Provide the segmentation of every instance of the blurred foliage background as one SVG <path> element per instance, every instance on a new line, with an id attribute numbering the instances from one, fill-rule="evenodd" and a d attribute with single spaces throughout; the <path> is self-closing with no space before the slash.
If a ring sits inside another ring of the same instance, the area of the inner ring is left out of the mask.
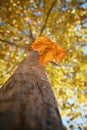
<path id="1" fill-rule="evenodd" d="M 47 0 L 1 0 L 0 3 L 0 87 L 4 86 L 3 85 L 8 79 L 26 55 L 26 49 L 31 42 L 40 35 L 42 29 L 44 29 L 43 34 L 47 36 L 53 41 L 60 45 L 65 49 L 66 53 L 66 55 L 62 61 L 60 65 L 52 64 L 54 63 L 49 63 L 45 68 L 50 81 L 53 87 L 54 92 L 56 97 L 58 101 L 58 106 L 60 110 L 62 118 L 64 124 L 67 128 L 67 130 L 87 130 L 87 1 L 85 0 Z M 54 7 L 50 8 L 52 6 L 53 2 L 55 2 Z"/>

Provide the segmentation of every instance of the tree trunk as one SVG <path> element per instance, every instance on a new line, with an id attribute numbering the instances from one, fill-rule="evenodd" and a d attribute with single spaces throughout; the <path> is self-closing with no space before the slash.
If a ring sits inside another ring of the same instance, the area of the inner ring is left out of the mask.
<path id="1" fill-rule="evenodd" d="M 60 115 L 57 107 L 57 103 L 54 96 L 51 86 L 46 76 L 44 68 L 39 66 L 37 58 L 37 52 L 32 52 L 34 51 L 30 52 L 29 53 L 26 58 L 19 66 L 19 67 L 11 77 L 6 83 L 0 90 L 0 130 L 63 130 L 63 126 L 62 124 Z"/>

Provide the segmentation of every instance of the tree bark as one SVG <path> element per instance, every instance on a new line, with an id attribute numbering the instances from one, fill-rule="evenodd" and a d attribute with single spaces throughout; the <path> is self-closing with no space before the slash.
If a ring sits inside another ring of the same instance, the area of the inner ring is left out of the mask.
<path id="1" fill-rule="evenodd" d="M 46 76 L 44 68 L 39 66 L 38 61 L 38 56 L 37 52 L 31 51 L 33 52 L 29 52 L 25 60 L 21 63 L 20 63 L 19 67 L 15 72 L 0 90 L 0 130 L 63 130 L 63 127 L 61 119 L 58 108 L 57 107 L 57 103 L 54 96 L 52 88 Z"/>

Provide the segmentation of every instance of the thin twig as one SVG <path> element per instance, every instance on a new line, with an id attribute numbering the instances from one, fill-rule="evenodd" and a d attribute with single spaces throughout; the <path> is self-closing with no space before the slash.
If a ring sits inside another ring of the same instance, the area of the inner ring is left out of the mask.
<path id="1" fill-rule="evenodd" d="M 3 42 L 7 43 L 11 45 L 15 45 L 15 43 L 13 42 L 9 42 L 11 41 L 4 40 L 0 38 L 0 41 Z"/>
<path id="2" fill-rule="evenodd" d="M 43 26 L 39 35 L 40 37 L 43 32 L 45 28 L 50 14 L 52 9 L 53 9 L 54 6 L 57 1 L 58 0 L 54 0 L 54 1 L 50 8 L 48 12 Z"/>
<path id="3" fill-rule="evenodd" d="M 30 30 L 28 31 L 30 31 L 30 35 L 32 39 L 33 42 L 34 40 L 33 34 L 32 31 L 30 23 L 29 26 Z"/>
<path id="4" fill-rule="evenodd" d="M 17 31 L 19 31 L 25 35 L 26 36 L 32 39 L 33 42 L 34 40 L 34 38 L 32 32 L 31 25 L 29 23 L 29 26 L 30 30 L 29 28 L 30 35 L 26 34 L 22 29 L 17 28 L 15 28 L 19 30 Z M 15 27 L 10 23 L 9 21 L 10 26 Z"/>
<path id="5" fill-rule="evenodd" d="M 22 49 L 26 49 L 27 47 L 19 45 L 16 44 L 16 43 L 5 40 L 4 40 L 0 38 L 0 41 L 6 43 L 10 44 L 9 45 L 17 47 Z"/>
<path id="6" fill-rule="evenodd" d="M 28 32 L 29 30 L 30 34 L 31 35 L 27 35 L 23 32 L 25 31 L 22 31 L 25 35 L 30 37 L 32 39 L 32 43 L 34 41 L 34 37 L 32 31 L 30 23 L 28 21 L 29 28 Z M 24 12 L 24 8 L 23 4 L 22 6 L 23 12 Z M 25 17 L 24 14 L 24 13 L 23 13 L 24 18 Z"/>

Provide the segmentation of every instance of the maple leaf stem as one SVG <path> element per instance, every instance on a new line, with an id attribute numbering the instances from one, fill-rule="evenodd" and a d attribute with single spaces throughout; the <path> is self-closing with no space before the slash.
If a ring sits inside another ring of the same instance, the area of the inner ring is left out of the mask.
<path id="1" fill-rule="evenodd" d="M 54 6 L 57 1 L 58 0 L 54 0 L 54 1 L 51 6 L 48 12 L 43 26 L 42 27 L 41 31 L 39 35 L 40 37 L 43 32 L 45 28 L 50 14 L 52 9 L 53 9 Z"/>
<path id="2" fill-rule="evenodd" d="M 57 62 L 51 61 L 52 64 L 56 66 L 63 66 L 57 63 Z"/>

